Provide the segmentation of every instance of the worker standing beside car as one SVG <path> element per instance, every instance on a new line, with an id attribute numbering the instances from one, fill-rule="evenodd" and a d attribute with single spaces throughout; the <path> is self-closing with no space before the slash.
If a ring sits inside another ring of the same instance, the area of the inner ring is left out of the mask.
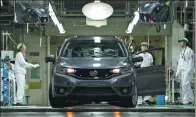
<path id="1" fill-rule="evenodd" d="M 20 43 L 19 45 L 18 43 L 17 49 L 20 51 L 16 54 L 15 65 L 15 72 L 17 84 L 16 102 L 16 105 L 19 106 L 23 105 L 22 102 L 24 95 L 26 80 L 25 81 L 26 72 L 26 68 L 35 68 L 39 67 L 39 64 L 34 64 L 36 65 L 29 63 L 27 63 L 26 60 L 25 54 L 26 46 L 24 44 Z"/>
<path id="2" fill-rule="evenodd" d="M 188 47 L 188 39 L 186 38 L 182 38 L 177 41 L 179 42 L 182 49 L 182 51 L 181 51 L 177 67 L 177 69 L 175 77 L 177 77 L 181 79 L 182 96 L 182 104 L 186 105 L 189 104 L 193 104 L 194 102 L 194 97 L 193 92 L 191 88 L 191 82 L 193 77 L 194 69 L 194 61 L 195 57 L 194 52 L 191 48 Z"/>
<path id="3" fill-rule="evenodd" d="M 140 67 L 148 67 L 152 65 L 153 65 L 153 58 L 151 54 L 147 52 L 145 52 L 138 55 L 139 56 L 143 57 L 143 61 L 139 63 L 140 65 Z M 149 99 L 150 101 L 151 96 L 146 96 L 145 95 L 144 100 L 142 96 L 138 96 L 138 104 L 136 105 L 140 106 L 144 105 L 148 105 L 150 103 Z M 142 42 L 141 45 L 141 50 L 143 51 L 148 50 L 149 44 L 146 42 Z"/>

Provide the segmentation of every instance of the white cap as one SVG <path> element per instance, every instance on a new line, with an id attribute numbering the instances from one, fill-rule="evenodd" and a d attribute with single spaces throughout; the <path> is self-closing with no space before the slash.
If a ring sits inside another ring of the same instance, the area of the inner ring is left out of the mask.
<path id="1" fill-rule="evenodd" d="M 22 43 L 19 43 L 17 46 L 18 51 L 22 46 L 25 48 L 27 47 Z"/>
<path id="2" fill-rule="evenodd" d="M 147 42 L 142 42 L 141 45 L 149 46 L 149 43 Z"/>

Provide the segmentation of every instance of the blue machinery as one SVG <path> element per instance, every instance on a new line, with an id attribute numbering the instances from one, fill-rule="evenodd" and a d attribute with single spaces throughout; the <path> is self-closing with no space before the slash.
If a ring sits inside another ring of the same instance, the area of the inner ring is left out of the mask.
<path id="1" fill-rule="evenodd" d="M 1 63 L 1 74 L 0 83 L 1 89 L 0 87 L 1 98 L 0 102 L 1 100 L 4 104 L 9 105 L 11 105 L 13 101 L 13 98 L 14 100 L 12 93 L 13 95 L 12 87 L 13 89 L 13 81 L 8 78 L 8 71 L 5 67 L 5 64 L 3 63 Z"/>

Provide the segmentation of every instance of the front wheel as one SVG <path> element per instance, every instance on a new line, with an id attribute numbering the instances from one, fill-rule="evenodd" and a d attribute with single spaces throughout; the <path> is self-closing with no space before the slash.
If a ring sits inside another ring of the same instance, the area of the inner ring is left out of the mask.
<path id="1" fill-rule="evenodd" d="M 120 106 L 125 107 L 130 107 L 135 108 L 137 106 L 138 96 L 138 90 L 136 85 L 135 85 L 133 95 L 129 97 L 131 98 L 127 98 L 123 99 L 120 105 Z"/>
<path id="2" fill-rule="evenodd" d="M 52 108 L 64 108 L 65 106 L 63 100 L 61 98 L 57 98 L 53 97 L 52 92 L 52 86 L 50 82 L 49 91 L 49 98 L 50 104 Z"/>

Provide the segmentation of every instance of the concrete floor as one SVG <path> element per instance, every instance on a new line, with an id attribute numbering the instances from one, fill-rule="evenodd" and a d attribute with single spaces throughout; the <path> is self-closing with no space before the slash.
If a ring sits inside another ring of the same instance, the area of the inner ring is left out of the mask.
<path id="1" fill-rule="evenodd" d="M 57 112 L 27 112 L 16 112 L 14 113 L 1 113 L 1 117 L 194 117 L 194 113 L 180 113 L 164 112 L 166 113 L 161 112 L 157 113 L 153 113 L 137 112 L 75 112 L 77 113 L 69 112 L 65 112 L 61 113 Z"/>
<path id="2" fill-rule="evenodd" d="M 32 106 L 12 107 L 14 106 L 6 107 L 1 107 L 1 115 L 0 117 L 194 117 L 195 113 L 195 107 L 193 106 L 174 106 L 148 107 L 126 108 L 122 108 L 105 104 L 91 104 L 87 105 L 77 106 L 62 108 L 57 109 L 49 107 Z"/>

